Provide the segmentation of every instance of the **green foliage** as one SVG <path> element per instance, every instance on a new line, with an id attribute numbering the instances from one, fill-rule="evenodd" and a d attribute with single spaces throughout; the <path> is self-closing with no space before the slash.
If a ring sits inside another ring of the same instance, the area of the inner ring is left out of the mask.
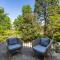
<path id="1" fill-rule="evenodd" d="M 58 42 L 56 43 L 54 49 L 55 47 L 55 52 L 58 53 L 60 53 L 60 42 Z"/>
<path id="2" fill-rule="evenodd" d="M 24 19 L 22 15 L 21 17 L 20 14 L 15 20 L 13 23 L 15 28 L 15 30 L 19 30 L 23 28 L 24 27 L 22 27 L 24 23 Z"/>
<path id="3" fill-rule="evenodd" d="M 0 36 L 4 36 L 4 30 L 0 30 Z"/>
<path id="4" fill-rule="evenodd" d="M 8 31 L 9 29 L 10 31 L 11 26 L 10 19 L 7 15 L 4 10 L 4 8 L 0 7 L 0 42 L 5 41 L 3 40 L 7 40 L 5 39 L 10 35 L 7 35 Z M 7 29 L 7 33 L 6 31 Z M 10 33 L 11 35 L 11 32 Z"/>
<path id="5" fill-rule="evenodd" d="M 46 16 L 46 18 L 45 18 L 44 33 L 48 31 L 48 26 L 50 21 L 49 20 L 51 19 L 49 18 L 50 16 L 54 16 L 59 13 L 59 9 L 60 9 L 60 7 L 58 6 L 58 0 L 45 0 L 43 1 L 43 0 L 35 0 L 35 9 L 34 10 L 38 14 L 38 17 L 40 15 L 41 12 L 44 12 L 45 14 L 44 14 Z M 47 6 L 47 8 L 42 6 L 45 4 Z M 47 13 L 47 16 L 46 16 L 46 13 Z M 55 19 L 55 18 L 52 18 Z M 46 8 L 46 9 L 45 9 Z M 46 13 L 45 12 L 46 12 Z M 57 18 L 57 17 L 56 17 Z"/>
<path id="6" fill-rule="evenodd" d="M 2 42 L 6 41 L 7 37 L 5 36 L 0 36 L 0 42 Z"/>
<path id="7" fill-rule="evenodd" d="M 6 41 L 7 38 L 12 37 L 16 37 L 20 38 L 21 36 L 21 31 L 16 31 L 18 30 L 14 31 L 16 30 L 0 30 L 0 42 L 2 42 Z"/>
<path id="8" fill-rule="evenodd" d="M 40 4 L 42 1 L 40 0 L 35 0 L 35 7 L 34 12 L 38 13 L 38 15 L 39 15 L 43 8 L 42 7 Z"/>
<path id="9" fill-rule="evenodd" d="M 11 28 L 10 19 L 7 15 L 4 10 L 4 8 L 0 7 L 0 38 L 1 36 L 0 41 L 1 41 L 5 40 L 7 37 L 12 36 L 17 36 L 21 37 L 23 41 L 31 41 L 37 38 L 42 37 L 46 37 L 42 34 L 40 34 L 41 32 L 41 28 L 42 28 L 38 22 L 37 21 L 39 20 L 37 20 L 37 16 L 40 15 L 40 12 L 44 11 L 44 9 L 41 5 L 41 2 L 44 2 L 45 1 L 45 2 L 47 5 L 48 6 L 46 10 L 47 15 L 48 15 L 45 22 L 46 23 L 48 24 L 44 26 L 47 26 L 47 30 L 46 28 L 47 32 L 47 36 L 51 38 L 54 38 L 54 40 L 59 41 L 60 41 L 60 7 L 57 5 L 58 1 L 58 0 L 44 0 L 44 1 L 42 0 L 35 0 L 35 7 L 34 11 L 37 12 L 37 13 L 39 15 L 35 16 L 33 12 L 32 14 L 32 10 L 30 6 L 28 5 L 23 6 L 22 11 L 22 16 L 19 15 L 14 21 L 14 23 L 13 23 L 15 28 L 15 32 L 13 29 L 13 33 L 11 29 L 10 31 Z M 51 3 L 50 4 L 50 5 L 47 4 Z"/>
<path id="10" fill-rule="evenodd" d="M 22 11 L 23 12 L 22 16 L 18 16 L 16 20 L 15 18 L 14 25 L 16 30 L 17 29 L 19 31 L 21 31 L 21 36 L 22 40 L 26 42 L 27 41 L 31 41 L 36 38 L 39 37 L 40 37 L 40 25 L 36 22 L 36 18 L 31 12 L 32 10 L 30 6 L 28 4 L 27 6 L 23 6 Z"/>
<path id="11" fill-rule="evenodd" d="M 50 7 L 47 9 L 50 9 L 47 11 L 51 11 L 49 10 L 53 11 L 52 13 L 56 11 L 54 11 L 55 8 L 56 5 L 57 7 L 58 0 L 35 0 L 35 7 L 34 11 L 38 13 L 39 16 L 40 12 L 44 10 L 43 7 L 43 5 L 44 1 L 47 6 L 48 6 Z M 51 5 L 49 6 L 49 5 L 49 4 L 53 4 Z"/>
<path id="12" fill-rule="evenodd" d="M 50 32 L 48 35 L 50 34 L 51 38 L 53 37 L 55 39 L 53 40 L 60 41 L 60 14 L 56 14 L 53 16 L 49 16 L 50 20 L 50 26 L 49 24 L 48 28 Z"/>
<path id="13" fill-rule="evenodd" d="M 53 35 L 55 41 L 60 42 L 60 32 L 55 32 Z"/>
<path id="14" fill-rule="evenodd" d="M 8 14 L 5 14 L 4 8 L 0 7 L 0 30 L 4 30 L 9 29 L 11 28 L 10 19 L 7 15 Z"/>
<path id="15" fill-rule="evenodd" d="M 28 5 L 24 6 L 23 6 L 22 10 L 23 14 L 26 13 L 31 13 L 32 11 L 31 7 Z"/>

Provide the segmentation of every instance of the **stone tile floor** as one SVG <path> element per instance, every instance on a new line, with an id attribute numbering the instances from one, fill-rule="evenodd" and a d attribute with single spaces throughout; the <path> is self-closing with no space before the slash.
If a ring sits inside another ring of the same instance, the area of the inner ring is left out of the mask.
<path id="1" fill-rule="evenodd" d="M 0 44 L 0 60 L 44 60 L 40 57 L 38 57 L 34 55 L 34 57 L 32 53 L 32 48 L 24 47 L 23 48 L 21 52 L 22 53 L 17 53 L 9 57 L 8 57 L 7 53 L 6 44 L 4 43 L 2 44 Z M 52 57 L 48 57 L 46 60 L 60 60 L 60 54 L 57 54 L 53 53 L 52 56 L 53 54 L 52 59 L 50 58 Z"/>

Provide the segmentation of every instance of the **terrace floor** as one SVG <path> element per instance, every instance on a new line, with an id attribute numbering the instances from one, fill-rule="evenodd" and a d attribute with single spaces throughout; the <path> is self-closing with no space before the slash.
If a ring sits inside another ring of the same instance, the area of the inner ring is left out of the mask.
<path id="1" fill-rule="evenodd" d="M 6 44 L 4 43 L 2 44 L 0 44 L 0 60 L 44 60 L 42 58 L 34 55 L 34 57 L 32 53 L 32 48 L 24 47 L 22 49 L 21 53 L 17 53 L 9 57 L 8 57 L 6 48 Z M 56 60 L 60 60 L 60 54 L 53 53 L 52 56 L 52 59 L 51 58 L 51 57 L 47 57 L 47 59 L 45 60 Z"/>

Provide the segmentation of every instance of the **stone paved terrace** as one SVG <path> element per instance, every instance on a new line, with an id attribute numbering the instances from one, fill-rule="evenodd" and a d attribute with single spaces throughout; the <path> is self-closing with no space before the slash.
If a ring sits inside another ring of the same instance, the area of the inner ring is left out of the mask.
<path id="1" fill-rule="evenodd" d="M 6 45 L 5 43 L 1 44 L 0 45 L 0 60 L 43 60 L 41 57 L 33 56 L 32 52 L 32 48 L 24 47 L 22 49 L 21 53 L 18 53 L 13 55 L 9 58 L 7 54 Z M 60 60 L 60 54 L 54 54 L 53 52 L 53 58 L 52 56 L 53 59 L 50 58 L 52 57 L 49 57 L 45 60 Z"/>

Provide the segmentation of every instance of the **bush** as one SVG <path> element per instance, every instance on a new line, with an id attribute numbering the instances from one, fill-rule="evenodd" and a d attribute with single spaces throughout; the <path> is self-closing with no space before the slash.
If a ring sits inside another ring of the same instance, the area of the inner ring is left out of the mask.
<path id="1" fill-rule="evenodd" d="M 7 37 L 5 36 L 0 36 L 0 42 L 2 42 L 6 41 Z"/>
<path id="2" fill-rule="evenodd" d="M 53 34 L 54 40 L 58 42 L 60 42 L 60 32 L 55 32 L 57 33 Z"/>
<path id="3" fill-rule="evenodd" d="M 60 53 L 60 46 L 58 42 L 55 46 L 55 51 L 56 53 Z"/>
<path id="4" fill-rule="evenodd" d="M 4 30 L 0 30 L 0 35 L 4 35 L 5 34 Z"/>
<path id="5" fill-rule="evenodd" d="M 38 38 L 42 37 L 43 36 L 39 34 L 32 34 L 28 35 L 23 35 L 22 38 L 23 41 L 26 42 L 32 41 Z"/>

